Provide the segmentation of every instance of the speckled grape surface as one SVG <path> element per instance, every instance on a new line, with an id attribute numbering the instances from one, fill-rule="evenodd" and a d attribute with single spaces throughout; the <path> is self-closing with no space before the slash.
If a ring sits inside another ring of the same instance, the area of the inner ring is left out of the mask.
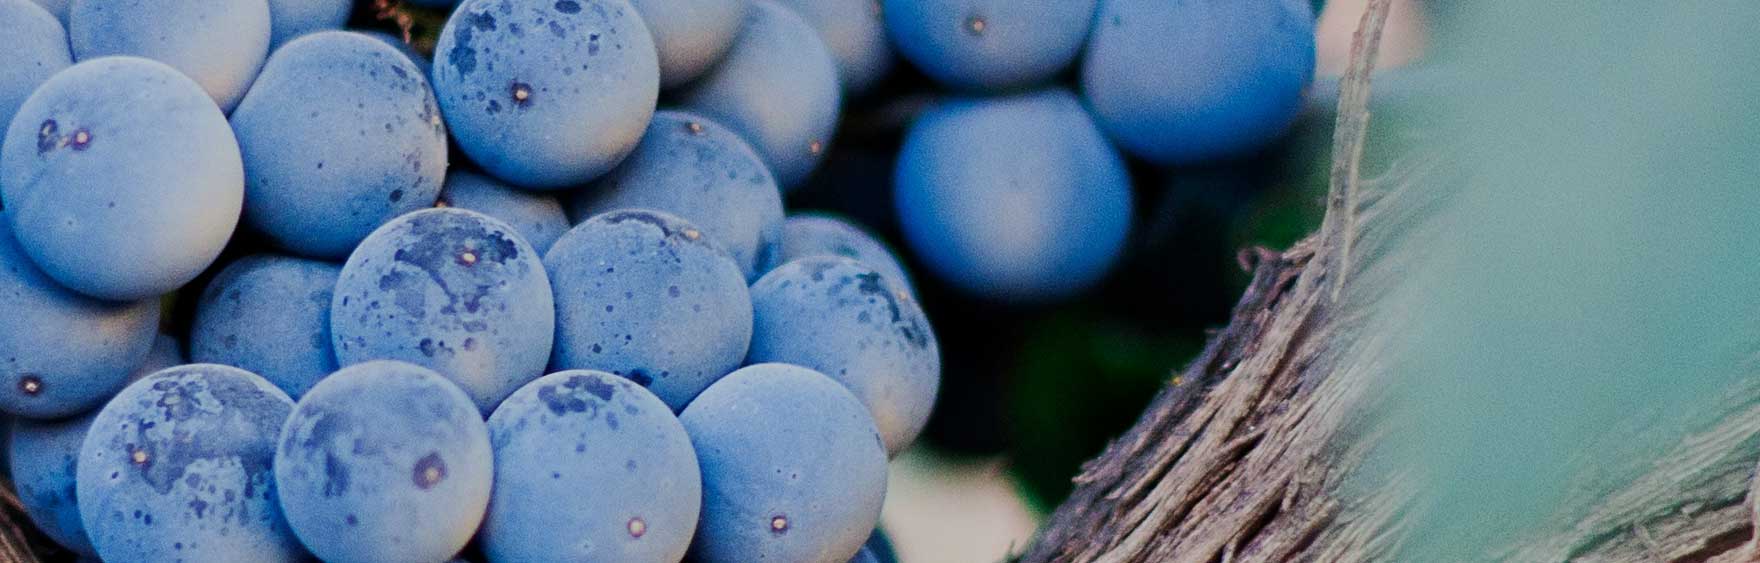
<path id="1" fill-rule="evenodd" d="M 424 210 L 399 217 L 371 234 L 344 264 L 332 303 L 331 334 L 339 365 L 345 366 L 377 359 L 401 360 L 433 369 L 457 383 L 477 403 L 484 415 L 515 389 L 543 374 L 555 334 L 555 309 L 549 281 L 539 255 L 507 224 L 473 211 L 449 208 Z"/>
<path id="2" fill-rule="evenodd" d="M 494 494 L 481 536 L 482 546 L 491 562 L 535 561 L 674 562 L 684 556 L 693 536 L 702 502 L 699 463 L 683 426 L 659 397 L 621 377 L 602 372 L 575 370 L 548 375 L 525 386 L 507 399 L 488 420 L 496 467 Z"/>
<path id="3" fill-rule="evenodd" d="M 299 401 L 280 433 L 274 468 L 277 489 L 290 526 L 313 554 L 330 563 L 424 563 L 450 558 L 466 545 L 479 526 L 489 499 L 493 472 L 489 436 L 474 402 L 446 378 L 425 368 L 393 360 L 352 365 L 324 379 Z"/>
<path id="4" fill-rule="evenodd" d="M 807 212 L 789 216 L 783 226 L 783 233 L 777 265 L 809 256 L 840 256 L 857 260 L 881 273 L 884 278 L 914 293 L 913 286 L 900 261 L 890 248 L 872 233 L 844 218 L 831 214 Z"/>
<path id="5" fill-rule="evenodd" d="M 157 372 L 128 386 L 100 411 L 80 452 L 77 493 L 83 522 L 101 558 L 108 561 L 299 561 L 305 553 L 284 522 L 273 486 L 272 466 L 276 435 L 292 407 L 292 400 L 261 377 L 232 367 L 196 363 Z"/>
<path id="6" fill-rule="evenodd" d="M 652 391 L 677 411 L 718 378 L 740 366 L 752 335 L 752 308 L 745 280 L 729 255 L 704 232 L 674 216 L 647 210 L 618 210 L 595 216 L 566 234 L 544 259 L 555 285 L 557 312 L 557 340 L 551 364 L 553 369 L 593 369 L 622 375 Z"/>
<path id="7" fill-rule="evenodd" d="M 231 117 L 246 168 L 245 221 L 291 253 L 327 259 L 342 259 L 375 228 L 402 214 L 432 206 L 441 189 L 448 163 L 447 133 L 424 72 L 405 55 L 385 43 L 359 33 L 328 31 L 297 38 L 273 53 L 256 84 Z"/>
<path id="8" fill-rule="evenodd" d="M 76 483 L 78 459 L 86 434 L 97 414 L 93 412 L 73 418 L 53 421 L 18 420 L 13 422 L 8 443 L 9 475 L 21 505 L 33 523 L 56 543 L 82 556 L 95 558 L 97 553 L 86 533 L 78 508 Z"/>
<path id="9" fill-rule="evenodd" d="M 450 129 L 463 150 L 480 166 L 501 180 L 529 188 L 558 189 L 587 182 L 609 170 L 635 147 L 654 110 L 659 89 L 659 69 L 652 36 L 628 0 L 466 0 L 452 13 L 437 42 L 432 79 Z"/>

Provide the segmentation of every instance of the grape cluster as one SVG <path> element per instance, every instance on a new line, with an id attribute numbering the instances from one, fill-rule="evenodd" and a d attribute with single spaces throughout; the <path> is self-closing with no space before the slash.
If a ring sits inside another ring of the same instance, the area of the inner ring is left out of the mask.
<path id="1" fill-rule="evenodd" d="M 67 551 L 108 561 L 611 561 L 886 561 L 894 556 L 877 528 L 890 460 L 915 442 L 934 406 L 942 370 L 937 338 L 900 260 L 869 231 L 835 215 L 785 212 L 784 197 L 805 182 L 832 147 L 844 106 L 873 98 L 899 55 L 951 93 L 917 117 L 900 150 L 895 180 L 903 239 L 936 277 L 984 299 L 1046 301 L 1088 289 L 1116 263 L 1130 231 L 1132 195 L 1125 153 L 1161 165 L 1228 157 L 1260 148 L 1292 122 L 1313 65 L 1313 16 L 1306 0 L 1081 0 L 409 0 L 449 11 L 430 61 L 389 34 L 341 30 L 355 8 L 350 0 L 0 0 L 0 288 L 10 319 L 0 326 L 0 410 L 14 419 L 6 452 L 14 484 L 31 519 Z M 1054 84 L 1080 59 L 1080 94 Z"/>

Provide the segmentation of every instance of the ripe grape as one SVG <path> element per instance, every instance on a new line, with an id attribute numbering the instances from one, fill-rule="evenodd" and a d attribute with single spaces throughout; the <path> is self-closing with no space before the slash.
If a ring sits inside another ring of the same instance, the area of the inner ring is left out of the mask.
<path id="1" fill-rule="evenodd" d="M 1286 130 L 1300 113 L 1304 89 L 1312 77 L 1315 64 L 1314 18 L 1309 3 L 1301 0 L 1193 0 L 1172 4 L 1158 0 L 1103 0 L 1081 70 L 1081 87 L 1100 125 L 1126 152 L 1160 164 L 1182 164 L 1241 156 L 1261 148 Z"/>
<path id="2" fill-rule="evenodd" d="M 747 363 L 782 362 L 811 368 L 842 383 L 867 406 L 890 454 L 896 454 L 912 443 L 927 421 L 940 383 L 939 345 L 920 306 L 899 286 L 873 269 L 846 257 L 812 256 L 784 264 L 755 283 L 751 289 L 755 323 Z"/>
<path id="3" fill-rule="evenodd" d="M 448 172 L 437 205 L 476 211 L 505 222 L 517 229 L 541 256 L 572 226 L 560 202 L 550 194 L 515 189 L 489 177 L 459 170 Z"/>
<path id="4" fill-rule="evenodd" d="M 428 369 L 397 361 L 375 361 L 350 366 L 322 380 L 300 399 L 280 431 L 274 466 L 275 484 L 290 527 L 315 556 L 332 563 L 434 562 L 456 555 L 472 537 L 485 514 L 492 482 L 492 452 L 486 427 L 472 399 L 444 377 Z"/>
<path id="5" fill-rule="evenodd" d="M 158 304 L 152 300 L 124 303 L 100 301 L 66 291 L 41 272 L 15 243 L 6 217 L 0 214 L 0 296 L 5 296 L 7 321 L 0 324 L 0 411 L 23 417 L 45 419 L 66 417 L 93 409 L 125 386 L 132 371 L 139 367 L 153 346 L 160 315 Z"/>
<path id="6" fill-rule="evenodd" d="M 851 96 L 865 93 L 891 70 L 894 56 L 886 34 L 881 0 L 779 0 L 791 8 L 817 30 L 835 59 L 844 92 Z"/>
<path id="7" fill-rule="evenodd" d="M 718 378 L 738 367 L 745 355 L 752 336 L 752 306 L 744 277 L 729 255 L 707 233 L 671 215 L 645 210 L 616 210 L 593 217 L 567 233 L 544 259 L 555 288 L 557 337 L 551 369 L 590 369 L 618 374 L 650 389 L 675 411 L 682 408 Z"/>
<path id="8" fill-rule="evenodd" d="M 0 0 L 0 37 L 6 37 L 8 56 L 0 60 L 0 131 L 9 125 L 14 114 L 36 88 L 56 73 L 73 64 L 66 31 L 60 21 L 43 9 L 27 0 Z"/>
<path id="9" fill-rule="evenodd" d="M 980 91 L 1000 91 L 1043 83 L 1070 65 L 1076 58 L 1088 36 L 1097 0 L 917 0 L 888 3 L 884 12 L 886 29 L 900 53 L 933 79 L 954 89 Z"/>
<path id="10" fill-rule="evenodd" d="M 1108 144 L 1076 98 L 1065 90 L 1054 89 L 996 98 L 950 100 L 920 116 L 908 133 L 896 167 L 896 204 L 906 241 L 932 270 L 957 287 L 980 297 L 1015 301 L 1046 301 L 1065 297 L 1095 285 L 1120 257 L 1131 220 L 1132 195 L 1128 174 L 1118 153 Z"/>
<path id="11" fill-rule="evenodd" d="M 126 301 L 155 297 L 183 286 L 213 262 L 237 226 L 244 192 L 244 174 L 236 140 L 224 117 L 195 83 L 164 64 L 136 57 L 111 57 L 81 62 L 60 72 L 41 86 L 20 108 L 0 150 L 0 191 L 19 243 L 41 269 L 67 288 L 102 299 Z"/>
<path id="12" fill-rule="evenodd" d="M 703 510 L 691 551 L 692 559 L 707 563 L 757 561 L 845 561 L 855 555 L 878 521 L 887 483 L 886 451 L 863 404 L 835 381 L 811 369 L 785 364 L 758 364 L 733 372 L 708 389 L 680 415 L 698 455 L 703 481 Z"/>
<path id="13" fill-rule="evenodd" d="M 657 52 L 661 86 L 668 89 L 688 83 L 698 77 L 724 57 L 738 33 L 740 24 L 750 9 L 750 0 L 631 0 L 651 32 Z"/>
<path id="14" fill-rule="evenodd" d="M 558 189 L 588 182 L 612 168 L 635 147 L 655 108 L 659 85 L 659 69 L 652 35 L 628 0 L 467 0 L 455 10 L 442 31 L 436 49 L 433 80 L 448 125 L 460 147 L 488 173 L 508 183 L 532 189 Z"/>
<path id="15" fill-rule="evenodd" d="M 781 251 L 777 259 L 778 265 L 809 256 L 841 256 L 856 260 L 882 274 L 883 278 L 895 283 L 908 292 L 914 292 L 909 279 L 898 259 L 889 248 L 876 237 L 856 224 L 835 215 L 808 212 L 790 215 L 784 224 Z"/>
<path id="16" fill-rule="evenodd" d="M 541 258 L 509 225 L 473 211 L 447 208 L 418 211 L 392 221 L 370 235 L 344 264 L 332 302 L 331 333 L 339 366 L 381 359 L 400 360 L 433 369 L 460 385 L 485 415 L 517 388 L 543 374 L 555 334 L 555 307 Z"/>
<path id="17" fill-rule="evenodd" d="M 275 51 L 255 85 L 232 116 L 247 172 L 245 220 L 284 248 L 301 255 L 340 260 L 375 228 L 404 213 L 432 206 L 442 188 L 448 157 L 446 130 L 426 79 L 418 67 L 395 48 L 358 33 L 331 31 L 304 36 Z"/>
<path id="18" fill-rule="evenodd" d="M 275 493 L 272 471 L 276 436 L 294 403 L 263 378 L 237 368 L 208 364 L 194 364 L 162 370 L 127 386 L 98 413 L 81 449 L 77 469 L 77 495 L 82 521 L 101 559 L 108 561 L 237 561 L 288 562 L 304 560 L 304 552 L 284 521 Z"/>
<path id="19" fill-rule="evenodd" d="M 694 533 L 702 500 L 698 461 L 684 428 L 662 400 L 626 379 L 604 372 L 573 370 L 546 375 L 515 392 L 491 416 L 488 423 L 495 456 L 495 483 L 489 513 L 481 534 L 481 544 L 490 561 L 585 561 L 674 563 L 684 556 Z"/>
<path id="20" fill-rule="evenodd" d="M 271 53 L 288 41 L 299 36 L 316 31 L 339 29 L 346 23 L 353 5 L 352 0 L 268 0 L 271 19 Z"/>
<path id="21" fill-rule="evenodd" d="M 86 533 L 78 508 L 76 489 L 77 465 L 81 447 L 97 411 L 71 418 L 51 421 L 18 420 L 13 422 L 8 442 L 9 474 L 18 496 L 18 500 L 33 523 L 56 543 L 82 556 L 94 558 L 98 555 Z"/>

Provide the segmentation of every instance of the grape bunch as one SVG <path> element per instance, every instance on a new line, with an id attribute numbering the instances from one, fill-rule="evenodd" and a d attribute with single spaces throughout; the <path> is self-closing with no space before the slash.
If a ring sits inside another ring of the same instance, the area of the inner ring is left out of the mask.
<path id="1" fill-rule="evenodd" d="M 1132 228 L 1131 157 L 1161 166 L 1228 157 L 1262 147 L 1292 122 L 1313 66 L 1313 15 L 1306 0 L 1072 0 L 407 0 L 448 14 L 429 58 L 390 34 L 342 29 L 364 9 L 344 0 L 0 0 L 0 289 L 10 318 L 0 326 L 0 408 L 12 422 L 5 454 L 20 501 L 43 533 L 73 554 L 110 561 L 724 561 L 892 561 L 879 521 L 890 460 L 915 443 L 934 407 L 943 371 L 937 337 L 899 257 L 868 229 L 840 216 L 784 207 L 831 151 L 847 106 L 878 103 L 899 56 L 949 93 L 915 118 L 898 152 L 895 211 L 906 242 L 927 272 L 979 299 L 1043 302 L 1087 290 L 1115 264 Z M 1058 84 L 1080 59 L 1079 92 Z"/>

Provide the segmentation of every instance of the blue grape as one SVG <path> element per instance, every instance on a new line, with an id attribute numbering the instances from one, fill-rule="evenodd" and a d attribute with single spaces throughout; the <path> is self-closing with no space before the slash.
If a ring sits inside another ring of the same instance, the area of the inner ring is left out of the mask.
<path id="1" fill-rule="evenodd" d="M 499 407 L 487 422 L 495 453 L 495 486 L 480 541 L 489 561 L 512 562 L 544 561 L 677 562 L 684 556 L 696 529 L 702 498 L 698 461 L 684 427 L 660 398 L 622 378 L 603 372 L 576 370 L 550 374 L 521 388 Z"/>
<path id="2" fill-rule="evenodd" d="M 0 0 L 0 37 L 6 37 L 8 56 L 0 60 L 0 128 L 9 125 L 15 112 L 36 89 L 54 74 L 73 64 L 65 28 L 53 15 L 27 0 Z"/>
<path id="3" fill-rule="evenodd" d="M 411 4 L 432 8 L 450 8 L 459 4 L 461 0 L 405 0 Z"/>
<path id="4" fill-rule="evenodd" d="M 331 314 L 332 340 L 339 364 L 345 366 L 377 359 L 401 360 L 433 369 L 453 380 L 476 402 L 484 416 L 518 387 L 542 375 L 556 334 L 554 298 L 540 256 L 507 224 L 472 211 L 451 208 L 424 210 L 400 217 L 371 234 L 346 261 L 336 288 Z"/>
<path id="5" fill-rule="evenodd" d="M 738 367 L 746 353 L 752 334 L 752 307 L 745 279 L 728 254 L 707 235 L 675 216 L 644 210 L 618 210 L 595 216 L 567 233 L 544 259 L 555 288 L 557 337 L 551 365 L 553 369 L 591 369 L 616 373 L 650 389 L 676 412 L 721 376 Z"/>
<path id="6" fill-rule="evenodd" d="M 394 562 L 427 563 L 449 559 L 466 545 L 482 520 L 490 497 L 493 457 L 487 429 L 472 399 L 444 377 L 428 369 L 401 362 L 377 361 L 350 366 L 324 379 L 298 402 L 280 433 L 273 471 L 278 494 L 289 525 L 312 553 L 327 562 Z"/>
<path id="7" fill-rule="evenodd" d="M 884 12 L 886 29 L 900 53 L 933 79 L 947 86 L 964 90 L 996 91 L 1034 85 L 1047 81 L 1074 62 L 1088 36 L 1097 0 L 916 0 L 888 3 Z"/>
<path id="8" fill-rule="evenodd" d="M 722 123 L 742 135 L 765 160 L 776 180 L 785 190 L 799 184 L 815 169 L 832 140 L 839 118 L 841 97 L 836 64 L 823 40 L 807 22 L 787 8 L 771 0 L 755 0 L 735 42 L 724 60 L 678 96 L 681 106 Z"/>
<path id="9" fill-rule="evenodd" d="M 372 230 L 400 214 L 432 206 L 441 190 L 448 162 L 446 132 L 432 93 L 420 69 L 404 55 L 384 43 L 354 32 L 319 32 L 292 41 L 274 54 L 253 88 L 232 116 L 247 174 L 245 220 L 286 249 L 306 256 L 341 259 Z"/>
<path id="10" fill-rule="evenodd" d="M 560 202 L 552 195 L 515 189 L 488 177 L 464 171 L 455 170 L 448 173 L 438 204 L 476 211 L 505 222 L 516 228 L 541 256 L 572 226 Z"/>
<path id="11" fill-rule="evenodd" d="M 460 146 L 480 167 L 503 181 L 531 189 L 556 189 L 586 183 L 611 169 L 636 146 L 656 106 L 660 73 L 653 38 L 629 0 L 466 0 L 450 17 L 437 43 L 433 79 L 447 122 Z"/>
<path id="12" fill-rule="evenodd" d="M 0 300 L 5 301 L 7 318 L 0 328 L 0 410 L 27 418 L 59 418 L 91 410 L 126 385 L 129 374 L 147 357 L 153 345 L 160 314 L 159 304 L 151 299 L 130 303 L 103 302 L 78 295 L 61 288 L 39 270 L 16 244 L 6 217 L 0 214 Z"/>
<path id="13" fill-rule="evenodd" d="M 893 63 L 892 47 L 887 39 L 880 0 L 779 0 L 800 15 L 819 32 L 837 63 L 842 86 L 846 94 L 855 95 L 866 92 L 891 70 Z"/>
<path id="14" fill-rule="evenodd" d="M 1127 152 L 1160 164 L 1183 164 L 1239 156 L 1261 148 L 1286 130 L 1300 113 L 1304 89 L 1313 75 L 1315 63 L 1314 19 L 1308 2 L 1300 0 L 1195 0 L 1171 4 L 1158 0 L 1103 0 L 1080 76 L 1084 93 L 1103 130 Z"/>
<path id="15" fill-rule="evenodd" d="M 237 144 L 225 118 L 194 82 L 161 63 L 134 57 L 114 57 L 81 62 L 53 76 L 22 105 L 0 148 L 0 191 L 20 245 L 45 272 L 67 288 L 102 299 L 128 301 L 157 296 L 181 287 L 211 265 L 237 226 L 243 195 L 243 171 Z"/>
<path id="16" fill-rule="evenodd" d="M 265 379 L 237 368 L 208 364 L 193 364 L 160 371 L 127 386 L 97 414 L 80 452 L 76 491 L 82 521 L 100 557 L 107 561 L 226 561 L 289 562 L 304 559 L 304 553 L 284 520 L 275 493 L 272 471 L 276 436 L 294 403 Z"/>
<path id="17" fill-rule="evenodd" d="M 114 55 L 138 56 L 162 62 L 187 75 L 205 91 L 223 112 L 231 112 L 250 87 L 269 53 L 272 33 L 271 14 L 267 0 L 72 0 L 68 20 L 72 51 L 79 61 Z"/>
<path id="18" fill-rule="evenodd" d="M 196 362 L 229 365 L 259 374 L 295 399 L 337 368 L 330 335 L 330 308 L 341 267 L 331 263 L 273 255 L 256 255 L 241 259 L 224 268 L 202 291 L 190 331 L 191 358 Z"/>
<path id="19" fill-rule="evenodd" d="M 782 362 L 811 368 L 839 381 L 867 406 L 890 454 L 897 454 L 912 443 L 927 422 L 941 380 L 938 342 L 922 309 L 904 289 L 868 266 L 845 257 L 811 256 L 785 264 L 760 279 L 751 289 L 755 323 L 747 363 Z"/>
<path id="20" fill-rule="evenodd" d="M 673 88 L 696 79 L 726 55 L 739 31 L 739 26 L 750 9 L 750 0 L 631 0 L 652 34 L 658 57 L 661 84 L 663 88 Z"/>
<path id="21" fill-rule="evenodd" d="M 432 62 L 430 58 L 418 51 L 409 43 L 405 41 L 400 37 L 383 31 L 373 30 L 356 30 L 356 32 L 368 36 L 392 46 L 411 60 L 422 72 L 423 76 L 431 76 Z"/>
<path id="22" fill-rule="evenodd" d="M 1075 97 L 1066 91 L 1054 89 L 999 98 L 950 100 L 920 116 L 908 132 L 896 166 L 896 204 L 905 240 L 929 268 L 958 288 L 991 299 L 1014 301 L 1047 301 L 1069 296 L 1096 284 L 1120 258 L 1130 226 L 1132 203 L 1129 177 L 1120 156 L 1107 142 Z"/>
<path id="23" fill-rule="evenodd" d="M 271 52 L 298 36 L 317 31 L 341 29 L 347 21 L 353 6 L 352 0 L 267 0 L 271 16 Z"/>
<path id="24" fill-rule="evenodd" d="M 850 392 L 817 371 L 785 364 L 759 364 L 737 370 L 713 385 L 680 415 L 698 455 L 703 481 L 703 508 L 691 554 L 694 559 L 707 563 L 730 561 L 845 561 L 855 554 L 878 522 L 887 484 L 886 450 L 865 408 Z"/>
<path id="25" fill-rule="evenodd" d="M 888 247 L 872 234 L 848 220 L 832 215 L 820 213 L 798 213 L 788 217 L 783 227 L 781 250 L 777 260 L 779 264 L 810 256 L 841 256 L 856 260 L 880 273 L 883 278 L 899 285 L 901 289 L 914 293 L 912 285 L 899 260 Z"/>
<path id="26" fill-rule="evenodd" d="M 79 513 L 76 492 L 76 475 L 81 446 L 97 412 L 93 412 L 73 418 L 55 421 L 18 420 L 13 423 L 8 441 L 9 473 L 20 503 L 36 526 L 58 544 L 82 556 L 97 557 L 97 553 L 86 533 Z"/>
<path id="27" fill-rule="evenodd" d="M 660 111 L 655 116 L 638 149 L 614 171 L 595 184 L 579 191 L 569 203 L 575 216 L 581 220 L 610 210 L 630 208 L 651 209 L 673 214 L 699 227 L 732 255 L 747 279 L 754 280 L 769 268 L 782 234 L 783 206 L 781 192 L 763 162 L 745 141 L 728 129 L 701 116 L 675 111 Z"/>

